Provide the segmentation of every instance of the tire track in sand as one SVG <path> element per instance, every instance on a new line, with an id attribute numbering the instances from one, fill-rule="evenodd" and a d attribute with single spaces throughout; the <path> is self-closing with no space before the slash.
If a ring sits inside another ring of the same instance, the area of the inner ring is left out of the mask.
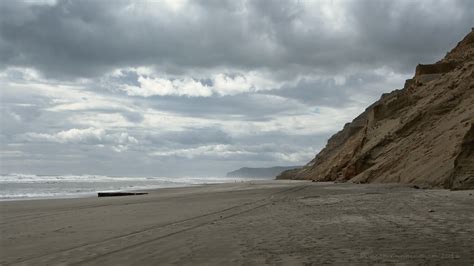
<path id="1" fill-rule="evenodd" d="M 10 262 L 4 262 L 7 264 L 33 264 L 37 265 L 52 264 L 54 262 L 58 263 L 78 264 L 87 263 L 105 256 L 111 255 L 119 252 L 134 248 L 178 234 L 193 230 L 203 226 L 227 219 L 261 208 L 270 204 L 281 197 L 305 189 L 308 185 L 303 185 L 294 187 L 287 188 L 271 194 L 266 198 L 233 206 L 228 208 L 181 220 L 165 224 L 150 227 L 140 230 L 116 236 L 106 239 L 61 250 L 38 256 L 36 256 Z"/>

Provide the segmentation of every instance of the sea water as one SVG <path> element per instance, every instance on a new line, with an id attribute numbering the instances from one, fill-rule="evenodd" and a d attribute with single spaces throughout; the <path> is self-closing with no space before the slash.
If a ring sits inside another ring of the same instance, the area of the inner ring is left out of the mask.
<path id="1" fill-rule="evenodd" d="M 65 198 L 84 197 L 96 195 L 97 192 L 122 191 L 131 191 L 162 188 L 191 186 L 205 184 L 229 183 L 253 180 L 257 180 L 260 178 L 240 178 L 218 177 L 142 177 L 120 176 L 84 175 L 33 175 L 12 173 L 14 174 L 0 174 L 0 200 L 38 199 L 45 198 Z"/>

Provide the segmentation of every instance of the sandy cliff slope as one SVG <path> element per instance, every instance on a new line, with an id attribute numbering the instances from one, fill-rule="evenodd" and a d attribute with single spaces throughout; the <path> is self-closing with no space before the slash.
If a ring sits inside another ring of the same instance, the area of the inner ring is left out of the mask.
<path id="1" fill-rule="evenodd" d="M 326 146 L 314 159 L 301 169 L 284 172 L 276 178 L 283 179 L 311 179 L 321 181 L 347 181 L 359 183 L 374 182 L 389 182 L 412 183 L 456 189 L 474 188 L 474 29 L 450 52 L 439 62 L 429 65 L 418 65 L 414 77 L 406 81 L 404 88 L 384 95 L 350 123 L 346 124 L 343 129 L 330 138 Z"/>

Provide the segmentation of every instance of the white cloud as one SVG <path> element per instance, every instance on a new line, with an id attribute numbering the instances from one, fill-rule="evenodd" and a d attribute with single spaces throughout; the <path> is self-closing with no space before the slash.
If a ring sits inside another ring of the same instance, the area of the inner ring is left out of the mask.
<path id="1" fill-rule="evenodd" d="M 216 145 L 205 145 L 193 148 L 180 149 L 176 149 L 172 150 L 170 149 L 163 151 L 156 151 L 149 154 L 152 156 L 175 156 L 182 157 L 190 159 L 197 157 L 219 157 L 228 158 L 233 156 L 242 155 L 248 155 L 255 154 L 247 151 L 241 150 L 237 147 L 230 145 L 218 144 Z"/>
<path id="2" fill-rule="evenodd" d="M 154 151 L 148 154 L 151 156 L 164 157 L 179 157 L 189 159 L 193 159 L 197 158 L 201 159 L 206 158 L 216 160 L 226 159 L 227 160 L 259 160 L 264 161 L 268 160 L 287 163 L 296 163 L 308 160 L 314 156 L 315 151 L 312 147 L 307 147 L 303 149 L 297 149 L 290 151 L 276 151 L 277 147 L 274 145 L 257 145 L 249 146 L 247 145 L 239 146 L 223 144 L 214 144 L 212 145 L 204 145 L 192 148 L 176 149 L 167 149 Z"/>
<path id="3" fill-rule="evenodd" d="M 205 84 L 198 79 L 192 78 L 186 76 L 176 77 L 167 77 L 165 78 L 140 75 L 138 79 L 139 86 L 125 85 L 121 85 L 122 90 L 126 92 L 128 96 L 140 96 L 144 97 L 157 96 L 176 96 L 199 97 L 209 97 L 215 95 L 223 96 L 230 95 L 235 95 L 240 93 L 251 92 L 274 89 L 281 84 L 255 71 L 252 71 L 245 74 L 231 74 L 220 73 L 214 74 L 209 77 L 202 77 L 200 78 L 210 80 L 211 85 Z M 114 74 L 116 75 L 117 70 Z"/>
<path id="4" fill-rule="evenodd" d="M 134 137 L 125 132 L 110 133 L 101 128 L 91 128 L 82 129 L 76 128 L 65 130 L 50 134 L 44 133 L 28 132 L 23 135 L 24 139 L 29 141 L 52 142 L 64 144 L 68 143 L 71 144 L 91 144 L 95 145 L 112 144 L 111 148 L 116 151 L 119 152 L 126 150 L 129 145 L 138 144 L 138 140 Z"/>
<path id="5" fill-rule="evenodd" d="M 184 8 L 188 1 L 186 0 L 164 0 L 163 2 L 165 5 L 166 6 L 175 12 L 179 11 L 183 8 Z"/>
<path id="6" fill-rule="evenodd" d="M 248 81 L 245 76 L 241 75 L 237 75 L 233 77 L 223 74 L 219 74 L 214 77 L 213 82 L 213 87 L 215 92 L 221 95 L 233 95 L 238 93 L 247 92 L 252 89 L 256 90 L 255 85 Z"/>
<path id="7" fill-rule="evenodd" d="M 126 85 L 123 86 L 123 90 L 130 96 L 137 96 L 148 97 L 157 95 L 162 96 L 172 95 L 177 96 L 204 97 L 211 96 L 212 94 L 211 88 L 205 85 L 190 78 L 178 79 L 173 80 L 161 78 L 153 78 L 141 76 L 137 79 L 141 87 Z"/>
<path id="8" fill-rule="evenodd" d="M 63 143 L 85 143 L 92 142 L 101 141 L 105 134 L 105 130 L 101 129 L 92 128 L 80 129 L 74 128 L 72 129 L 66 130 L 51 134 L 30 132 L 25 134 L 26 139 L 33 141 L 45 141 Z"/>

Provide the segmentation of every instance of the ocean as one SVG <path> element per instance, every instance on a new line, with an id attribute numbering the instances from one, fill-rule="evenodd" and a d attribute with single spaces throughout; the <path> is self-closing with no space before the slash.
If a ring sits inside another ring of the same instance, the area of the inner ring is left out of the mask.
<path id="1" fill-rule="evenodd" d="M 84 175 L 33 175 L 12 173 L 14 174 L 0 174 L 0 200 L 15 200 L 57 198 L 72 198 L 94 196 L 97 192 L 122 191 L 131 191 L 151 189 L 192 186 L 206 184 L 228 183 L 255 180 L 263 180 L 260 178 L 240 178 L 218 177 L 142 177 L 120 176 Z"/>

